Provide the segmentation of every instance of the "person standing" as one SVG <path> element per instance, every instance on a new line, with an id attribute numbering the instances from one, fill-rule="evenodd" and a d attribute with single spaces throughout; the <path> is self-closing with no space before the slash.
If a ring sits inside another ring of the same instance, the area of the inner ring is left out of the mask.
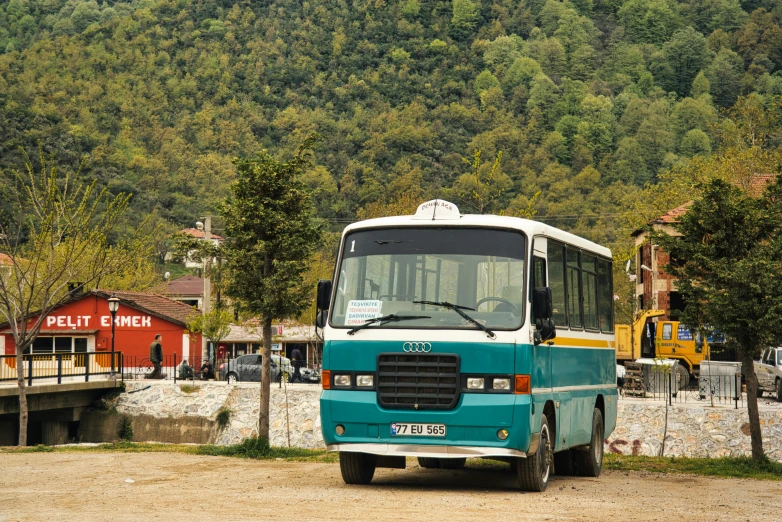
<path id="1" fill-rule="evenodd" d="M 304 382 L 301 376 L 300 369 L 303 363 L 303 357 L 301 352 L 299 348 L 295 347 L 291 353 L 291 356 L 294 369 L 294 373 L 290 380 L 290 383 L 294 383 L 298 379 L 299 382 Z"/>
<path id="2" fill-rule="evenodd" d="M 154 366 L 153 372 L 149 377 L 153 379 L 158 379 L 162 378 L 161 365 L 163 360 L 162 341 L 162 335 L 157 333 L 154 340 L 150 346 L 150 360 Z"/>

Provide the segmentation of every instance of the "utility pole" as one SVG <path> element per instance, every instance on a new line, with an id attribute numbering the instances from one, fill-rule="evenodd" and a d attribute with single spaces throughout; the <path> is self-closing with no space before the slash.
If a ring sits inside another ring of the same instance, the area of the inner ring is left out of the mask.
<path id="1" fill-rule="evenodd" d="M 203 261 L 203 279 L 204 285 L 203 296 L 202 313 L 205 314 L 209 312 L 211 307 L 211 280 L 210 276 L 211 264 L 211 256 L 206 256 Z M 204 220 L 204 240 L 211 243 L 211 216 L 206 216 Z M 208 357 L 207 339 L 202 334 L 202 359 Z"/>

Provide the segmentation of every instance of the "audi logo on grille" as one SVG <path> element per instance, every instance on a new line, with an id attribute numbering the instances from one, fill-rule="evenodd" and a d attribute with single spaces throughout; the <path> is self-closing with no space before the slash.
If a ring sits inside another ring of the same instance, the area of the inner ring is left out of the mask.
<path id="1" fill-rule="evenodd" d="M 405 342 L 403 345 L 403 351 L 407 352 L 426 353 L 431 351 L 432 347 L 431 343 L 427 342 Z"/>

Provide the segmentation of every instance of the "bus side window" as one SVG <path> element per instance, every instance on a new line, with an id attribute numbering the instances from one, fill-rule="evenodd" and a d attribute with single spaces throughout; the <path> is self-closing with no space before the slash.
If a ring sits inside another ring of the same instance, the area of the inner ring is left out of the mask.
<path id="1" fill-rule="evenodd" d="M 565 267 L 564 246 L 549 239 L 547 247 L 549 286 L 552 290 L 552 309 L 553 307 L 552 319 L 555 325 L 559 327 L 567 327 L 566 302 L 565 279 Z"/>
<path id="2" fill-rule="evenodd" d="M 600 329 L 604 332 L 614 332 L 613 315 L 613 301 L 612 278 L 612 269 L 610 261 L 602 259 L 598 259 L 598 293 Z"/>
<path id="3" fill-rule="evenodd" d="M 581 305 L 582 306 L 581 282 L 580 253 L 578 250 L 571 248 L 567 248 L 567 297 L 569 322 L 571 328 L 582 328 L 583 326 Z"/>

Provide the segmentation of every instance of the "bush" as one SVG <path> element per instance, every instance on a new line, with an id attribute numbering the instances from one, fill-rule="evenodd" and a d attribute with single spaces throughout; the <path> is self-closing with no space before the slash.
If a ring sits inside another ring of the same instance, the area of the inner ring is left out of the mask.
<path id="1" fill-rule="evenodd" d="M 133 437 L 133 431 L 131 418 L 127 415 L 122 415 L 120 419 L 120 423 L 118 433 L 119 439 L 125 441 L 131 441 Z"/>
<path id="2" fill-rule="evenodd" d="M 218 426 L 221 431 L 225 429 L 228 425 L 233 411 L 226 407 L 222 407 L 216 414 L 216 419 Z"/>

